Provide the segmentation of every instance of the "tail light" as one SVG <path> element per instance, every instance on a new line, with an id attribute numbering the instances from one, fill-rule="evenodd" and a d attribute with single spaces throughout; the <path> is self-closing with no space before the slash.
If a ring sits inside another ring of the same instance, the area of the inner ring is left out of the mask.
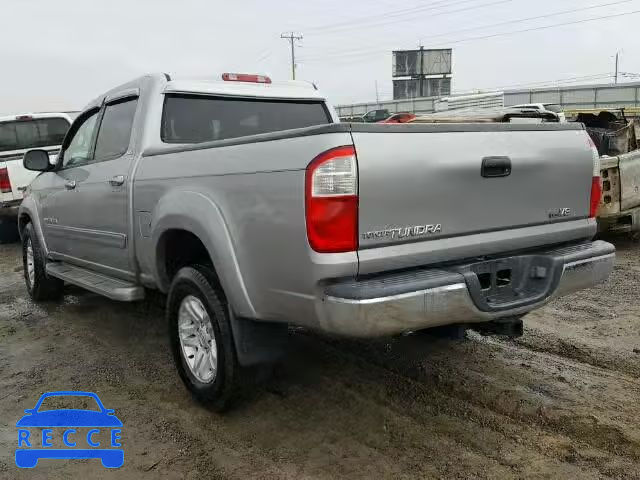
<path id="1" fill-rule="evenodd" d="M 247 82 L 250 83 L 261 83 L 268 84 L 272 83 L 270 77 L 262 75 L 249 74 L 233 73 L 223 73 L 221 78 L 225 81 Z"/>
<path id="2" fill-rule="evenodd" d="M 596 218 L 602 195 L 602 190 L 601 167 L 599 152 L 591 137 L 587 135 L 589 144 L 591 148 L 593 159 L 593 172 L 591 189 L 589 218 Z"/>
<path id="3" fill-rule="evenodd" d="M 316 157 L 307 167 L 306 174 L 305 196 L 306 200 L 306 223 L 308 240 L 312 249 L 321 253 L 333 253 L 355 251 L 358 247 L 358 208 L 357 161 L 354 146 L 343 146 L 326 151 Z"/>
<path id="4" fill-rule="evenodd" d="M 8 193 L 12 192 L 12 189 L 9 177 L 7 168 L 0 168 L 0 192 L 3 193 Z"/>

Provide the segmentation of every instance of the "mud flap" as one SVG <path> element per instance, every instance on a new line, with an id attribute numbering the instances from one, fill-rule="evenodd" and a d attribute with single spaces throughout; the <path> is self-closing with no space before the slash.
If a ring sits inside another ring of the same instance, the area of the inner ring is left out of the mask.
<path id="1" fill-rule="evenodd" d="M 518 338 L 523 336 L 523 322 L 522 318 L 514 317 L 516 318 L 506 318 L 479 324 L 474 324 L 469 327 L 482 335 L 488 336 L 492 335 L 509 337 L 510 338 Z"/>
<path id="2" fill-rule="evenodd" d="M 274 363 L 280 359 L 284 354 L 288 336 L 288 325 L 284 323 L 257 321 L 230 315 L 230 320 L 238 362 L 243 366 L 251 366 L 269 363 Z"/>

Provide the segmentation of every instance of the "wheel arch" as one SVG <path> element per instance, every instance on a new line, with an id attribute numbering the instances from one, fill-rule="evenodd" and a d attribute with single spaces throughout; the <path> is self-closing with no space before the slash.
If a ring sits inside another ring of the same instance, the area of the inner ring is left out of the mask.
<path id="1" fill-rule="evenodd" d="M 20 206 L 18 212 L 18 228 L 21 239 L 22 239 L 25 227 L 30 223 L 32 224 L 41 247 L 46 257 L 49 253 L 43 230 L 38 212 L 38 207 L 32 196 L 25 197 Z"/>
<path id="2" fill-rule="evenodd" d="M 184 261 L 178 261 L 172 264 L 172 256 L 182 257 L 200 264 L 205 252 L 225 294 L 235 313 L 250 318 L 255 318 L 256 314 L 245 285 L 229 232 L 221 211 L 211 199 L 199 192 L 175 192 L 161 199 L 153 214 L 152 232 L 153 258 L 152 264 L 158 288 L 163 292 L 168 292 L 172 277 L 181 266 L 185 266 Z M 197 255 L 192 255 L 192 251 L 180 252 L 179 248 L 192 250 L 194 247 Z"/>

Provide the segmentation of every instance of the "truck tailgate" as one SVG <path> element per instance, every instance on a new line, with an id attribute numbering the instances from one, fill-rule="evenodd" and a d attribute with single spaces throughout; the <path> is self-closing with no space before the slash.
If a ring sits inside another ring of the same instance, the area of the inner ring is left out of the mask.
<path id="1" fill-rule="evenodd" d="M 587 135 L 580 125 L 547 123 L 530 125 L 512 124 L 360 125 L 352 125 L 352 134 L 357 153 L 359 177 L 359 242 L 361 249 L 461 236 L 587 218 L 589 214 L 590 196 L 594 165 Z"/>
<path id="2" fill-rule="evenodd" d="M 636 151 L 625 154 L 619 156 L 619 167 L 621 195 L 621 203 L 620 207 L 623 211 L 640 206 L 640 151 Z"/>

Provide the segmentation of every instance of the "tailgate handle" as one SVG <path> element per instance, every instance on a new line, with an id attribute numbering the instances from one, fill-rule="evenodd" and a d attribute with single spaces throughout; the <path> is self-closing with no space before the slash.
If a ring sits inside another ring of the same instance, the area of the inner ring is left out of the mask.
<path id="1" fill-rule="evenodd" d="M 481 173 L 482 177 L 489 178 L 505 177 L 510 175 L 511 171 L 511 161 L 509 157 L 503 156 L 493 156 L 491 157 L 484 157 L 482 160 L 482 164 Z"/>

